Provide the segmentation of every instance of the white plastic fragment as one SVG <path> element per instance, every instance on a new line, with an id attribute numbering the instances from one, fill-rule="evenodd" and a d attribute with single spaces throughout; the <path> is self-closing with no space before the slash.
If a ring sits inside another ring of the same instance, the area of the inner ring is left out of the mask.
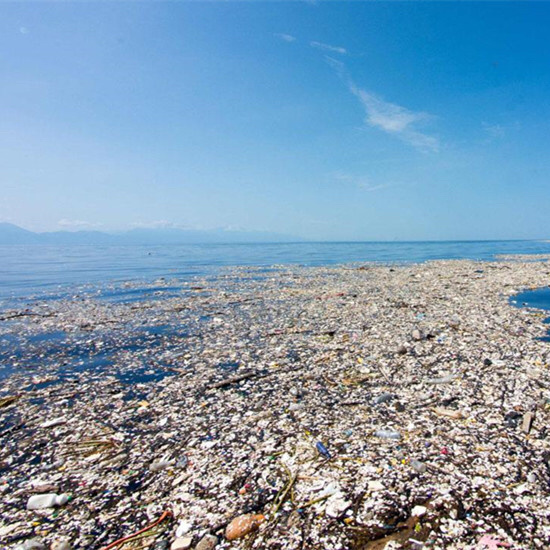
<path id="1" fill-rule="evenodd" d="M 63 417 L 59 417 L 44 422 L 39 426 L 43 428 L 48 428 L 58 426 L 66 423 L 67 419 Z"/>
<path id="2" fill-rule="evenodd" d="M 427 512 L 427 508 L 424 506 L 420 505 L 416 505 L 411 511 L 411 516 L 421 517 L 424 516 Z"/>
<path id="3" fill-rule="evenodd" d="M 69 499 L 68 495 L 63 494 L 61 495 L 51 493 L 49 494 L 44 494 L 34 495 L 30 497 L 27 503 L 27 510 L 36 510 L 61 506 L 67 503 Z"/>

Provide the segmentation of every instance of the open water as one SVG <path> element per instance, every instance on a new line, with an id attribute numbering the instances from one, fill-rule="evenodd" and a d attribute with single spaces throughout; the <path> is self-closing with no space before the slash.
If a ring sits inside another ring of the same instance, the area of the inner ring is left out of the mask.
<path id="1" fill-rule="evenodd" d="M 0 300 L 15 297 L 32 297 L 45 294 L 70 292 L 75 287 L 127 281 L 145 282 L 160 277 L 188 280 L 199 275 L 216 274 L 220 268 L 228 266 L 268 266 L 286 264 L 313 266 L 363 262 L 418 262 L 437 259 L 460 259 L 491 260 L 501 254 L 550 254 L 550 241 L 454 241 L 445 242 L 286 243 L 282 244 L 225 244 L 142 246 L 46 246 L 42 245 L 0 246 Z"/>
<path id="2" fill-rule="evenodd" d="M 512 303 L 518 307 L 530 307 L 550 311 L 550 287 L 546 287 L 533 290 L 524 291 L 515 295 L 511 298 Z M 539 339 L 543 341 L 550 342 L 550 329 L 546 336 Z M 547 324 L 550 324 L 550 316 L 543 321 Z"/>

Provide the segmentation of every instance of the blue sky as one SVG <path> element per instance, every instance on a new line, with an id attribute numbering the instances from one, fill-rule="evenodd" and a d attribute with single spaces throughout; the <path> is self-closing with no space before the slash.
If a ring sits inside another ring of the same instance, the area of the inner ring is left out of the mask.
<path id="1" fill-rule="evenodd" d="M 317 2 L 28 3 L 0 4 L 0 218 L 34 230 L 77 229 L 118 229 L 142 226 L 223 227 L 273 231 L 319 240 L 402 240 L 542 238 L 550 237 L 550 40 L 550 3 L 443 3 Z"/>

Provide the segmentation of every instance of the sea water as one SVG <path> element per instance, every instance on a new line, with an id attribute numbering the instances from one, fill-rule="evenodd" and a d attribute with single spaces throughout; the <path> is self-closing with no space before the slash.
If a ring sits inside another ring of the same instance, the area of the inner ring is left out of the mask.
<path id="1" fill-rule="evenodd" d="M 225 266 L 269 266 L 286 264 L 310 266 L 331 265 L 362 262 L 417 262 L 440 259 L 458 259 L 491 260 L 502 254 L 550 254 L 550 241 L 453 241 L 449 242 L 371 242 L 255 244 L 227 244 L 136 246 L 96 246 L 92 245 L 70 246 L 22 245 L 0 246 L 0 307 L 6 298 L 63 294 L 83 285 L 97 285 L 125 281 L 152 281 L 159 277 L 189 280 L 195 276 L 214 275 Z"/>
<path id="2" fill-rule="evenodd" d="M 550 311 L 550 287 L 536 289 L 525 291 L 512 296 L 511 302 L 518 307 L 530 307 L 548 311 Z M 550 329 L 546 336 L 539 339 L 546 342 L 550 342 Z M 550 316 L 543 321 L 547 324 L 550 324 Z"/>

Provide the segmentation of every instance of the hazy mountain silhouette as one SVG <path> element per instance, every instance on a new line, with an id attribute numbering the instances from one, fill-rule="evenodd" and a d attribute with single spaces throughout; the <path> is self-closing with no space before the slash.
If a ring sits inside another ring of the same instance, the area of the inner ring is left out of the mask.
<path id="1" fill-rule="evenodd" d="M 79 231 L 61 231 L 37 233 L 30 231 L 9 223 L 0 223 L 0 245 L 17 245 L 32 244 L 55 245 L 148 245 L 181 244 L 224 243 L 249 243 L 292 242 L 301 241 L 302 239 L 283 234 L 264 232 L 216 229 L 210 230 L 191 230 L 172 228 L 161 228 L 157 229 L 139 228 L 121 232 Z"/>
<path id="2" fill-rule="evenodd" d="M 40 242 L 40 236 L 37 234 L 9 223 L 0 223 L 0 244 L 36 244 Z"/>

